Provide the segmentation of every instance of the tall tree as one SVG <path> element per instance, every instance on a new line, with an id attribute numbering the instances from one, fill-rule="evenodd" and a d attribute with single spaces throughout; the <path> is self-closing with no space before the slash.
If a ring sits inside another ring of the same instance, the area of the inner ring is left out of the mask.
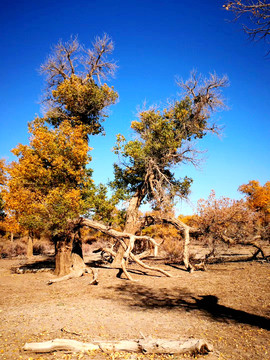
<path id="1" fill-rule="evenodd" d="M 113 73 L 116 67 L 113 61 L 108 60 L 108 55 L 113 51 L 113 43 L 107 35 L 102 38 L 97 38 L 92 49 L 86 49 L 78 43 L 77 39 L 72 39 L 66 43 L 59 42 L 53 49 L 53 53 L 41 68 L 47 77 L 47 92 L 44 99 L 45 113 L 43 118 L 37 118 L 29 125 L 31 137 L 29 146 L 19 144 L 12 152 L 18 157 L 18 162 L 13 162 L 9 167 L 9 176 L 8 189 L 5 193 L 5 200 L 9 209 L 14 212 L 23 226 L 29 230 L 36 229 L 46 230 L 51 236 L 55 244 L 56 252 L 56 275 L 64 275 L 70 272 L 72 261 L 72 251 L 81 253 L 80 243 L 76 241 L 76 227 L 73 221 L 93 207 L 93 197 L 97 191 L 91 179 L 92 171 L 87 169 L 90 158 L 88 154 L 90 149 L 88 143 L 89 136 L 104 132 L 101 122 L 106 118 L 106 108 L 116 102 L 118 96 L 114 89 L 101 81 Z"/>
<path id="2" fill-rule="evenodd" d="M 82 126 L 72 127 L 66 120 L 56 129 L 50 129 L 45 123 L 43 119 L 36 119 L 30 125 L 30 131 L 32 135 L 29 145 L 18 145 L 12 152 L 18 157 L 18 161 L 10 163 L 9 170 L 8 190 L 4 195 L 7 208 L 12 210 L 21 225 L 30 232 L 39 231 L 45 231 L 50 234 L 56 246 L 56 274 L 62 274 L 67 273 L 71 263 L 71 256 L 73 236 L 71 221 L 79 216 L 85 209 L 86 204 L 83 198 L 83 192 L 89 180 L 88 173 L 86 166 L 89 160 L 87 142 L 83 140 L 84 131 Z"/>
<path id="3" fill-rule="evenodd" d="M 220 89 L 227 85 L 227 77 L 219 78 L 213 73 L 209 79 L 203 79 L 194 72 L 191 77 L 187 82 L 179 81 L 179 85 L 184 91 L 183 98 L 174 102 L 162 111 L 153 108 L 139 113 L 139 121 L 132 121 L 131 128 L 135 131 L 136 139 L 126 142 L 122 135 L 118 135 L 115 151 L 120 156 L 120 164 L 114 164 L 115 178 L 111 185 L 117 189 L 123 189 L 129 201 L 129 205 L 127 209 L 125 231 L 131 233 L 135 233 L 138 226 L 138 210 L 143 201 L 149 201 L 154 209 L 158 209 L 168 213 L 172 207 L 176 197 L 187 197 L 192 179 L 186 177 L 182 179 L 176 179 L 173 171 L 176 166 L 187 163 L 198 164 L 198 152 L 194 145 L 194 140 L 203 138 L 209 132 L 219 133 L 219 128 L 211 121 L 211 116 L 214 111 L 224 107 Z M 122 255 L 117 258 L 115 264 L 119 262 Z"/>

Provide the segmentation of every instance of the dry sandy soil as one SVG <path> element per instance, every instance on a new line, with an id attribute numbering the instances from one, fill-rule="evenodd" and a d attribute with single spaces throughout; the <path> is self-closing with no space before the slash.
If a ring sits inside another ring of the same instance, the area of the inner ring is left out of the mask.
<path id="1" fill-rule="evenodd" d="M 0 359 L 116 359 L 123 358 L 136 359 L 153 358 L 153 356 L 114 354 L 68 354 L 61 352 L 50 354 L 35 354 L 23 352 L 22 348 L 25 342 L 45 341 L 55 338 L 72 338 L 81 341 L 127 339 L 138 339 L 142 335 L 176 340 L 183 337 L 205 338 L 214 346 L 214 353 L 196 358 L 208 360 L 219 359 L 270 359 L 270 309 L 269 305 L 270 293 L 270 264 L 263 262 L 243 262 L 209 265 L 206 272 L 199 271 L 189 275 L 179 266 L 159 265 L 176 277 L 168 278 L 157 275 L 152 272 L 142 273 L 135 265 L 131 265 L 136 282 L 132 282 L 116 277 L 117 269 L 99 268 L 99 286 L 89 286 L 90 275 L 47 286 L 47 281 L 53 276 L 50 271 L 37 273 L 13 274 L 11 268 L 24 262 L 21 259 L 1 259 L 0 264 Z M 166 357 L 177 359 L 190 359 L 195 357 L 187 356 Z M 36 257 L 35 262 L 41 261 L 42 257 Z"/>

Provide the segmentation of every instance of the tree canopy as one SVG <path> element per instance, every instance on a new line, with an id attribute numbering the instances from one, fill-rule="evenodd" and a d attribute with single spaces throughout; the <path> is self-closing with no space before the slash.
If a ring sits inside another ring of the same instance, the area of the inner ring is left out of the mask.
<path id="1" fill-rule="evenodd" d="M 240 186 L 238 190 L 246 196 L 246 200 L 248 205 L 252 210 L 262 212 L 264 215 L 269 217 L 270 213 L 270 181 L 266 182 L 264 185 L 260 185 L 259 181 L 254 180 L 250 180 L 248 184 L 244 184 Z"/>
<path id="2" fill-rule="evenodd" d="M 47 83 L 47 90 L 44 100 L 46 121 L 54 126 L 59 126 L 62 121 L 69 120 L 72 126 L 83 124 L 86 130 L 86 135 L 94 135 L 104 131 L 102 123 L 107 116 L 105 109 L 110 105 L 115 103 L 118 97 L 117 92 L 106 84 L 101 82 L 114 74 L 116 67 L 114 61 L 108 58 L 114 48 L 113 42 L 106 34 L 101 38 L 97 37 L 91 49 L 87 49 L 82 45 L 80 45 L 76 38 L 71 38 L 70 41 L 64 43 L 60 41 L 53 49 L 52 53 L 41 67 L 41 72 L 45 74 Z"/>
<path id="3" fill-rule="evenodd" d="M 153 208 L 168 211 L 172 207 L 176 197 L 187 197 L 192 179 L 185 177 L 181 179 L 177 179 L 174 174 L 174 170 L 177 165 L 188 163 L 196 165 L 199 160 L 198 153 L 194 144 L 194 140 L 201 139 L 209 132 L 219 133 L 219 128 L 210 119 L 213 112 L 224 107 L 224 103 L 221 94 L 221 89 L 227 85 L 227 77 L 219 78 L 213 73 L 209 79 L 204 79 L 193 72 L 191 77 L 187 82 L 180 81 L 178 82 L 183 91 L 183 98 L 175 101 L 162 110 L 151 108 L 140 113 L 138 120 L 131 123 L 131 127 L 135 133 L 135 139 L 127 141 L 120 133 L 117 137 L 117 143 L 114 149 L 120 160 L 119 164 L 114 164 L 115 174 L 115 180 L 110 184 L 117 189 L 123 189 L 130 200 L 127 216 L 127 224 L 129 220 L 129 210 L 133 213 L 131 223 L 133 229 L 136 221 L 135 213 L 144 199 L 151 202 Z"/>
<path id="4" fill-rule="evenodd" d="M 83 125 L 72 127 L 68 121 L 63 121 L 58 128 L 54 129 L 48 127 L 45 123 L 44 119 L 36 118 L 29 126 L 29 130 L 31 134 L 30 145 L 24 145 L 20 144 L 11 152 L 18 157 L 18 162 L 14 161 L 8 167 L 9 176 L 8 185 L 8 190 L 4 196 L 8 208 L 14 210 L 20 222 L 25 228 L 39 229 L 51 231 L 53 234 L 63 231 L 66 226 L 69 219 L 72 219 L 85 211 L 86 205 L 83 194 L 84 190 L 91 181 L 90 176 L 91 172 L 85 168 L 90 159 L 88 154 L 89 148 L 87 142 L 83 139 L 84 133 Z"/>

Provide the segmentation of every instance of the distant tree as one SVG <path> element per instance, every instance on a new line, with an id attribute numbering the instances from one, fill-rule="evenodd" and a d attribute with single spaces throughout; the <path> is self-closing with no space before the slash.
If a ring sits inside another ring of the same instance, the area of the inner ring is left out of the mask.
<path id="1" fill-rule="evenodd" d="M 213 251 L 215 250 L 215 245 L 219 242 L 223 242 L 230 244 L 244 243 L 245 241 L 249 241 L 259 234 L 258 222 L 258 218 L 254 212 L 248 208 L 247 204 L 242 200 L 239 201 L 224 197 L 217 199 L 213 190 L 207 199 L 200 199 L 198 202 L 197 217 L 192 220 L 201 231 L 201 237 L 209 244 Z"/>
<path id="2" fill-rule="evenodd" d="M 251 25 L 243 25 L 244 31 L 250 36 L 252 40 L 259 40 L 263 39 L 268 40 L 268 36 L 270 35 L 270 5 L 269 1 L 263 0 L 239 0 L 241 1 L 235 0 L 226 3 L 223 7 L 227 10 L 232 11 L 236 15 L 236 19 L 246 15 L 248 16 L 251 23 Z"/>
<path id="3" fill-rule="evenodd" d="M 5 170 L 5 163 L 3 159 L 0 159 L 0 221 L 3 221 L 5 217 L 4 206 L 4 202 L 2 197 L 2 193 L 3 185 L 4 187 L 6 181 Z"/>
<path id="4" fill-rule="evenodd" d="M 153 108 L 139 113 L 139 120 L 132 122 L 131 127 L 136 134 L 136 138 L 127 142 L 121 134 L 117 135 L 117 144 L 114 152 L 119 155 L 120 163 L 114 165 L 115 179 L 111 184 L 113 188 L 123 190 L 129 202 L 126 214 L 126 220 L 125 231 L 134 234 L 138 228 L 138 209 L 144 200 L 150 202 L 153 209 L 169 213 L 177 197 L 187 197 L 192 179 L 186 177 L 182 179 L 176 179 L 173 171 L 175 167 L 181 164 L 190 163 L 196 165 L 198 161 L 198 152 L 194 146 L 194 140 L 203 138 L 209 132 L 218 133 L 220 129 L 209 120 L 213 112 L 225 106 L 221 96 L 221 89 L 227 85 L 227 77 L 219 78 L 214 74 L 208 79 L 203 79 L 194 72 L 187 82 L 179 81 L 179 85 L 184 91 L 183 98 L 174 102 L 162 111 Z M 115 258 L 115 265 L 121 261 L 122 254 Z"/>
<path id="5" fill-rule="evenodd" d="M 266 182 L 264 185 L 260 185 L 259 181 L 251 180 L 248 184 L 244 184 L 240 186 L 238 190 L 242 193 L 245 194 L 246 200 L 248 206 L 251 210 L 256 212 L 259 216 L 262 229 L 261 231 L 264 238 L 270 240 L 270 181 Z"/>
<path id="6" fill-rule="evenodd" d="M 266 182 L 264 185 L 260 185 L 259 181 L 254 180 L 250 180 L 248 184 L 245 184 L 241 185 L 238 189 L 241 193 L 245 194 L 247 203 L 249 207 L 253 210 L 258 211 L 262 211 L 266 215 L 270 215 L 270 181 Z"/>

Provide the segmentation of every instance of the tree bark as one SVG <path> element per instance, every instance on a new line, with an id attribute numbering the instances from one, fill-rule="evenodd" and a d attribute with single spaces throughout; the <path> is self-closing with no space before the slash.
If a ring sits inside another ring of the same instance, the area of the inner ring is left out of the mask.
<path id="1" fill-rule="evenodd" d="M 72 255 L 72 246 L 73 242 L 70 236 L 63 237 L 63 235 L 61 236 L 56 236 L 54 237 L 55 247 L 55 275 L 59 276 L 63 276 L 69 274 L 71 270 L 72 262 L 71 253 Z"/>
<path id="2" fill-rule="evenodd" d="M 135 234 L 138 229 L 139 208 L 144 197 L 145 196 L 143 186 L 139 187 L 136 192 L 132 198 L 130 199 L 128 208 L 126 214 L 126 220 L 125 225 L 124 232 L 131 234 Z M 120 268 L 123 262 L 123 258 L 125 250 L 122 246 L 120 246 L 114 259 L 112 263 L 112 267 Z M 127 241 L 129 240 L 124 240 L 127 246 L 128 246 Z"/>
<path id="3" fill-rule="evenodd" d="M 27 255 L 26 253 L 27 258 L 32 258 L 33 256 L 33 235 L 29 233 L 27 243 Z"/>
<path id="4" fill-rule="evenodd" d="M 191 227 L 187 225 L 181 221 L 177 219 L 172 216 L 168 216 L 162 215 L 158 217 L 152 216 L 153 215 L 149 216 L 152 218 L 154 222 L 158 223 L 161 222 L 170 224 L 173 226 L 183 234 L 184 240 L 183 255 L 183 259 L 184 265 L 187 271 L 192 272 L 195 268 L 190 264 L 189 257 L 190 256 L 189 252 L 190 236 L 190 232 L 197 232 L 198 230 Z"/>
<path id="5" fill-rule="evenodd" d="M 63 281 L 68 280 L 73 278 L 77 278 L 82 276 L 86 273 L 91 273 L 93 276 L 93 278 L 89 285 L 97 285 L 98 281 L 97 276 L 98 276 L 98 272 L 87 266 L 85 264 L 81 256 L 76 253 L 73 252 L 71 255 L 71 263 L 72 263 L 68 274 L 58 277 L 54 279 L 50 279 L 48 282 L 48 286 L 54 283 Z"/>

